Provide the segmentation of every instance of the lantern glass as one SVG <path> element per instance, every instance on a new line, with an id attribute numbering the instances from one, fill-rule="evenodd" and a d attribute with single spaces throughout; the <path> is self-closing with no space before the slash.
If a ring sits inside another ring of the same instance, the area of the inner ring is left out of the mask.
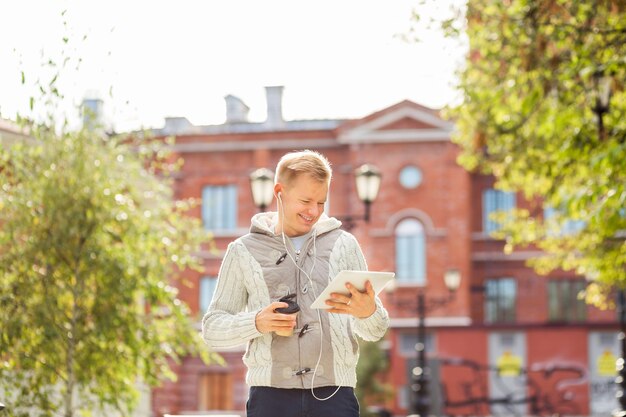
<path id="1" fill-rule="evenodd" d="M 594 73 L 594 77 L 595 91 L 597 99 L 597 105 L 604 111 L 608 110 L 609 103 L 611 95 L 612 83 L 612 77 L 606 74 L 602 71 L 598 71 Z"/>
<path id="2" fill-rule="evenodd" d="M 360 200 L 366 203 L 372 203 L 377 197 L 381 182 L 381 174 L 377 167 L 370 164 L 364 164 L 355 170 L 356 187 L 358 196 Z"/>
<path id="3" fill-rule="evenodd" d="M 461 280 L 461 275 L 459 269 L 450 269 L 445 272 L 444 279 L 445 284 L 449 291 L 452 292 L 456 291 L 459 288 Z"/>
<path id="4" fill-rule="evenodd" d="M 250 181 L 252 194 L 254 203 L 257 207 L 262 208 L 269 206 L 273 198 L 274 182 L 274 173 L 266 168 L 259 168 L 250 174 Z"/>

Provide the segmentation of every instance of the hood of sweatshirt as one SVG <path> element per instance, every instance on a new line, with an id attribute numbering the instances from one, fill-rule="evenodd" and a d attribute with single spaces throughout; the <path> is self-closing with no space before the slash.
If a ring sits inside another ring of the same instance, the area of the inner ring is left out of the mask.
<path id="1" fill-rule="evenodd" d="M 278 222 L 278 212 L 265 212 L 263 213 L 259 213 L 253 216 L 251 220 L 251 224 L 250 233 L 260 233 L 272 236 L 277 236 L 281 234 L 275 233 L 275 227 Z M 334 217 L 329 217 L 324 213 L 323 213 L 313 227 L 312 232 L 317 236 L 339 228 L 342 223 Z"/>

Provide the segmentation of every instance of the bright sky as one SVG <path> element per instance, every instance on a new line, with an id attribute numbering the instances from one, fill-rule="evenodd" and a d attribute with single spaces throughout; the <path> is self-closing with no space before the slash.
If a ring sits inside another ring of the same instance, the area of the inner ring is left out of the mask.
<path id="1" fill-rule="evenodd" d="M 19 0 L 2 5 L 0 28 L 0 117 L 14 119 L 17 113 L 28 114 L 28 102 L 34 90 L 21 85 L 21 71 L 25 73 L 27 87 L 37 78 L 49 81 L 51 72 L 42 63 L 49 58 L 60 64 L 64 36 L 70 37 L 65 48 L 72 59 L 58 81 L 60 91 L 66 96 L 66 106 L 79 103 L 85 95 L 96 93 L 104 100 L 106 121 L 118 131 L 143 127 L 162 127 L 165 116 L 185 116 L 194 124 L 219 124 L 225 120 L 224 95 L 233 94 L 249 105 L 251 121 L 263 121 L 266 115 L 264 86 L 284 85 L 283 113 L 286 119 L 341 118 L 359 118 L 405 99 L 409 99 L 430 107 L 441 107 L 455 101 L 454 73 L 464 53 L 457 44 L 432 31 L 418 32 L 422 42 L 407 42 L 400 37 L 410 33 L 412 10 L 424 15 L 447 13 L 453 0 L 432 1 L 421 7 L 419 0 L 187 0 L 150 1 L 140 0 Z M 77 71 L 76 63 L 79 58 L 83 61 Z"/>

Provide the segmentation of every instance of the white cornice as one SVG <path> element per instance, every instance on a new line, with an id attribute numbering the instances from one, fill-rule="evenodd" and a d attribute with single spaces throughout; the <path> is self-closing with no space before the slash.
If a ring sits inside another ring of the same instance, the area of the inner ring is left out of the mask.
<path id="1" fill-rule="evenodd" d="M 459 316 L 455 317 L 425 317 L 425 327 L 446 327 L 467 326 L 471 325 L 471 318 L 466 316 Z M 390 328 L 416 328 L 419 324 L 417 316 L 413 318 L 390 318 Z"/>
<path id="2" fill-rule="evenodd" d="M 303 139 L 294 139 L 276 140 L 236 141 L 213 142 L 209 143 L 204 142 L 184 143 L 178 143 L 169 148 L 178 153 L 215 152 L 242 151 L 246 150 L 269 149 L 284 149 L 307 148 L 331 148 L 340 146 L 335 139 L 321 138 L 317 139 L 313 138 Z"/>

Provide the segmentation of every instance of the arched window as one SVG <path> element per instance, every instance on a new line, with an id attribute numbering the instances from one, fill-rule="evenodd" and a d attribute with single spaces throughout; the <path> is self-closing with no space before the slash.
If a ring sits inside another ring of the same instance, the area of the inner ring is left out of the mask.
<path id="1" fill-rule="evenodd" d="M 419 221 L 412 219 L 407 219 L 400 222 L 395 229 L 396 247 L 396 277 L 399 282 L 423 285 L 426 283 L 426 249 L 424 227 Z"/>

